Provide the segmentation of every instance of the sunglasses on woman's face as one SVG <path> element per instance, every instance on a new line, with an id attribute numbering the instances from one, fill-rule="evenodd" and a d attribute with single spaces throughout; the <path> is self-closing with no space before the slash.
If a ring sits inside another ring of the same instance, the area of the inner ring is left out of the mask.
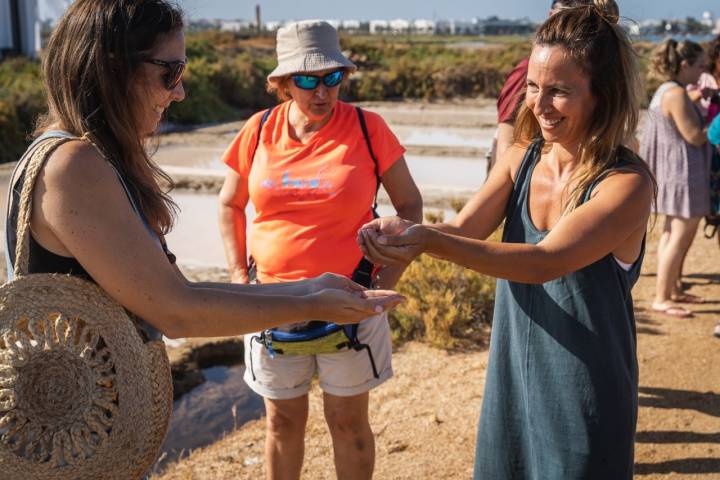
<path id="1" fill-rule="evenodd" d="M 296 87 L 306 90 L 313 90 L 318 87 L 321 81 L 326 87 L 330 88 L 338 86 L 342 82 L 344 75 L 344 70 L 338 70 L 322 76 L 308 75 L 297 74 L 292 76 L 293 81 Z"/>
<path id="2" fill-rule="evenodd" d="M 186 61 L 174 61 L 170 62 L 154 59 L 145 59 L 144 62 L 164 67 L 167 71 L 163 78 L 165 88 L 173 91 L 182 79 L 186 66 Z"/>

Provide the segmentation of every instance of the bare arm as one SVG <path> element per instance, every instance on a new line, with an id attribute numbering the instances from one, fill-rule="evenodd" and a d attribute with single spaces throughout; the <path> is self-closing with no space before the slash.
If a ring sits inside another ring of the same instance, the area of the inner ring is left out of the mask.
<path id="1" fill-rule="evenodd" d="M 495 152 L 495 158 L 498 159 L 503 158 L 506 151 L 513 145 L 514 139 L 514 124 L 507 122 L 498 123 Z"/>
<path id="2" fill-rule="evenodd" d="M 237 283 L 249 283 L 246 245 L 246 218 L 245 209 L 249 199 L 248 184 L 247 179 L 242 178 L 238 173 L 229 169 L 219 196 L 219 226 L 231 280 Z"/>
<path id="3" fill-rule="evenodd" d="M 339 290 L 324 290 L 318 293 L 300 296 L 278 295 L 261 295 L 218 288 L 197 288 L 178 275 L 158 245 L 132 210 L 126 196 L 113 171 L 93 148 L 81 142 L 70 142 L 61 146 L 50 158 L 39 179 L 33 194 L 32 227 L 44 228 L 62 245 L 62 249 L 77 259 L 90 275 L 106 292 L 127 309 L 143 318 L 170 337 L 232 335 L 261 330 L 272 326 L 315 318 L 331 320 L 337 314 L 342 321 L 357 321 L 376 312 L 375 303 L 385 304 L 384 299 L 367 299 Z"/>
<path id="4" fill-rule="evenodd" d="M 700 146 L 705 144 L 707 140 L 706 133 L 703 129 L 702 122 L 685 90 L 681 87 L 677 86 L 669 89 L 662 97 L 662 107 L 663 113 L 673 119 L 682 137 L 689 143 L 696 146 Z"/>
<path id="5" fill-rule="evenodd" d="M 428 227 L 444 232 L 465 237 L 480 239 L 486 239 L 499 227 L 505 217 L 507 205 L 514 186 L 514 180 L 526 151 L 518 146 L 511 146 L 506 150 L 490 173 L 488 178 L 478 191 L 453 220 L 446 224 L 436 224 Z"/>
<path id="6" fill-rule="evenodd" d="M 559 221 L 545 239 L 537 245 L 491 242 L 454 235 L 419 225 L 411 226 L 403 234 L 395 236 L 378 236 L 377 232 L 369 231 L 365 239 L 365 246 L 371 257 L 377 256 L 386 261 L 406 262 L 421 252 L 426 252 L 482 273 L 496 277 L 524 283 L 543 283 L 584 267 L 617 250 L 626 251 L 630 248 L 638 253 L 649 215 L 652 196 L 652 182 L 642 174 L 631 172 L 612 175 L 599 185 L 593 198 Z"/>
<path id="7" fill-rule="evenodd" d="M 398 217 L 417 223 L 422 221 L 423 204 L 421 195 L 409 171 L 405 159 L 401 156 L 382 176 L 382 184 L 388 194 Z M 379 273 L 376 282 L 376 287 L 386 289 L 393 288 L 404 272 L 405 266 L 385 266 Z"/>

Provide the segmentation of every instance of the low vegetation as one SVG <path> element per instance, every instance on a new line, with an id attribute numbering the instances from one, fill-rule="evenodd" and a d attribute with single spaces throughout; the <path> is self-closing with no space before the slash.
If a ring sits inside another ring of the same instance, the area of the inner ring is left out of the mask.
<path id="1" fill-rule="evenodd" d="M 397 291 L 407 297 L 407 302 L 391 312 L 389 318 L 394 343 L 398 344 L 409 340 L 423 340 L 436 347 L 447 349 L 459 347 L 471 348 L 484 345 L 491 322 L 494 303 L 495 280 L 473 271 L 423 254 L 410 264 L 397 287 Z"/>
<path id="2" fill-rule="evenodd" d="M 359 71 L 352 76 L 344 95 L 346 100 L 447 99 L 462 97 L 496 97 L 506 75 L 520 59 L 528 55 L 531 46 L 525 37 L 511 37 L 488 42 L 481 48 L 477 48 L 477 38 L 431 37 L 342 37 L 341 42 L 344 53 L 358 65 Z M 174 124 L 195 125 L 241 118 L 274 103 L 275 99 L 265 91 L 265 77 L 275 67 L 274 39 L 270 36 L 247 38 L 228 32 L 208 31 L 187 35 L 187 46 L 189 64 L 184 83 L 188 95 L 184 102 L 172 105 L 168 112 L 168 120 Z M 14 161 L 25 148 L 37 118 L 46 109 L 39 62 L 16 57 L 0 63 L 0 162 Z M 645 67 L 651 44 L 638 44 L 638 51 Z M 648 92 L 652 92 L 657 85 L 649 81 Z"/>

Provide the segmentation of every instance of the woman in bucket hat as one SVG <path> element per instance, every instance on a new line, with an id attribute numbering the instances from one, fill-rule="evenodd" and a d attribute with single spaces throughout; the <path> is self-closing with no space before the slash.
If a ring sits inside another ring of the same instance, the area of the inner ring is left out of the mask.
<path id="1" fill-rule="evenodd" d="M 223 156 L 230 169 L 221 193 L 220 224 L 233 282 L 249 283 L 255 270 L 258 281 L 264 284 L 308 278 L 327 271 L 354 278 L 373 265 L 361 261 L 363 257 L 354 240 L 358 228 L 373 217 L 373 199 L 381 181 L 400 217 L 421 221 L 423 202 L 404 161 L 404 149 L 379 115 L 359 110 L 338 100 L 339 89 L 356 68 L 341 52 L 336 30 L 326 22 L 310 20 L 289 24 L 277 32 L 278 67 L 268 76 L 269 88 L 284 103 L 251 117 Z M 246 335 L 246 383 L 265 398 L 267 417 L 266 458 L 268 478 L 300 478 L 304 452 L 304 434 L 308 411 L 308 394 L 312 378 L 317 372 L 323 393 L 325 417 L 333 440 L 336 470 L 339 478 L 371 478 L 374 465 L 374 439 L 368 422 L 368 391 L 392 376 L 390 334 L 386 315 L 376 315 L 360 322 L 356 338 L 368 348 L 367 352 L 345 348 L 327 354 L 311 348 L 289 355 L 279 353 L 264 341 L 265 348 Z M 403 271 L 395 267 L 383 270 L 372 277 L 373 287 L 391 288 Z M 282 317 L 282 332 L 307 332 L 309 327 Z M 247 235 L 245 209 L 251 200 L 257 213 Z M 256 268 L 248 268 L 247 243 Z"/>
<path id="2" fill-rule="evenodd" d="M 43 62 L 49 112 L 38 128 L 39 136 L 19 163 L 11 184 L 6 230 L 6 250 L 14 280 L 0 288 L 0 467 L 4 478 L 138 478 L 153 460 L 165 432 L 172 398 L 167 359 L 158 338 L 161 332 L 170 337 L 237 335 L 286 322 L 320 318 L 342 323 L 355 322 L 397 304 L 402 298 L 391 292 L 369 292 L 343 277 L 331 274 L 283 285 L 248 285 L 190 282 L 181 275 L 163 239 L 172 226 L 174 205 L 157 181 L 168 177 L 151 161 L 145 147 L 170 103 L 184 100 L 182 74 L 186 63 L 182 12 L 165 0 L 76 0 L 63 16 L 49 41 Z M 82 286 L 66 295 L 52 284 Z M 156 347 L 152 356 L 144 354 L 143 339 Z M 155 374 L 164 357 L 165 376 Z M 160 413 L 149 418 L 144 412 L 157 407 Z M 131 314 L 141 335 L 132 326 L 125 311 Z M 37 289 L 35 279 L 48 280 Z M 39 312 L 40 303 L 53 310 Z M 166 382 L 159 391 L 156 382 Z"/>

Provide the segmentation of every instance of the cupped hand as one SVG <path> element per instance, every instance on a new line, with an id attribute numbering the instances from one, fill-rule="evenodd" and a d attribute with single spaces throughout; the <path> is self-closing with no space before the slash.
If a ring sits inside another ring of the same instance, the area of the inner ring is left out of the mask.
<path id="1" fill-rule="evenodd" d="M 359 245 L 364 255 L 374 263 L 384 265 L 407 265 L 424 251 L 426 229 L 421 225 L 413 224 L 399 234 L 381 234 L 374 230 L 370 229 L 361 229 L 360 234 L 362 241 Z"/>
<path id="2" fill-rule="evenodd" d="M 343 290 L 349 292 L 362 292 L 366 288 L 356 283 L 344 276 L 332 273 L 325 273 L 309 280 L 310 284 L 310 288 L 308 293 L 315 293 L 325 289 L 334 289 Z"/>
<path id="3" fill-rule="evenodd" d="M 404 302 L 406 298 L 390 290 L 368 290 L 361 292 L 350 292 L 338 289 L 326 289 L 313 294 L 315 306 L 312 318 L 329 321 L 340 324 L 346 324 L 357 323 L 364 319 L 384 312 Z"/>
<path id="4" fill-rule="evenodd" d="M 398 235 L 404 232 L 405 230 L 414 225 L 414 223 L 412 222 L 396 216 L 392 216 L 388 217 L 383 217 L 372 220 L 361 227 L 358 233 L 358 239 L 360 239 L 360 232 L 363 230 L 370 230 L 375 231 L 381 234 L 394 235 Z"/>

